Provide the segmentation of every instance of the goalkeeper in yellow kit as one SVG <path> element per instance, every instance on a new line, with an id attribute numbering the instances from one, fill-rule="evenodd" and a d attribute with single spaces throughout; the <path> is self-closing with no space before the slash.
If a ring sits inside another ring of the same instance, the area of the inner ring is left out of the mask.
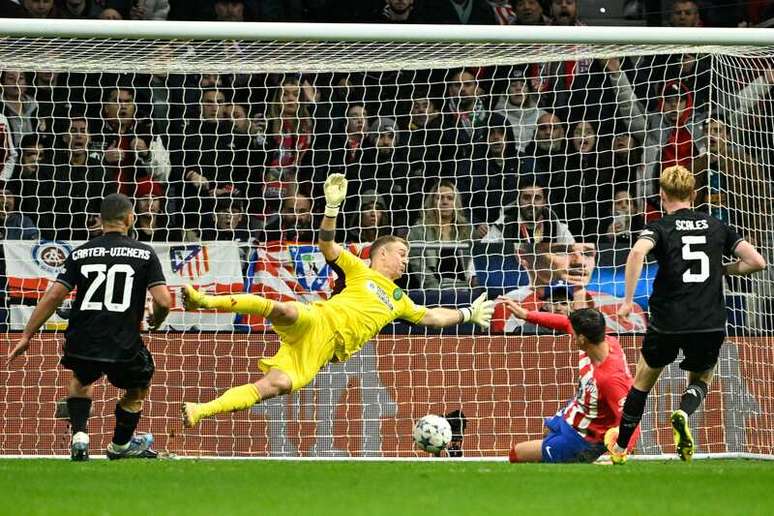
<path id="1" fill-rule="evenodd" d="M 202 418 L 221 413 L 247 409 L 258 402 L 298 390 L 311 383 L 317 372 L 329 362 L 347 360 L 389 323 L 398 319 L 425 326 L 446 327 L 469 321 L 488 329 L 493 311 L 493 303 L 483 294 L 468 307 L 458 309 L 418 307 L 394 282 L 407 270 L 409 247 L 405 239 L 393 236 L 380 237 L 372 244 L 370 252 L 371 267 L 334 242 L 338 210 L 346 196 L 347 182 L 343 174 L 331 174 L 325 182 L 326 209 L 319 233 L 319 248 L 344 284 L 343 290 L 328 300 L 307 304 L 296 302 L 279 302 L 250 294 L 215 296 L 203 295 L 188 285 L 183 293 L 186 310 L 202 308 L 241 313 L 257 314 L 269 319 L 281 343 L 278 351 L 273 357 L 260 359 L 259 367 L 265 373 L 257 382 L 231 388 L 218 398 L 206 403 L 184 403 L 182 409 L 184 425 L 194 427 Z"/>

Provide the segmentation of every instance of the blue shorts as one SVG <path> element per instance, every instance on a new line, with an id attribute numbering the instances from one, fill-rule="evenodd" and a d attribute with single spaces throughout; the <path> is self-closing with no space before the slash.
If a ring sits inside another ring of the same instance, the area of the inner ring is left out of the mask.
<path id="1" fill-rule="evenodd" d="M 542 461 L 548 463 L 571 463 L 575 462 L 588 463 L 593 462 L 600 456 L 606 452 L 606 448 L 603 443 L 589 443 L 559 415 L 544 419 L 544 423 L 549 432 L 544 438 L 541 445 L 542 455 Z"/>

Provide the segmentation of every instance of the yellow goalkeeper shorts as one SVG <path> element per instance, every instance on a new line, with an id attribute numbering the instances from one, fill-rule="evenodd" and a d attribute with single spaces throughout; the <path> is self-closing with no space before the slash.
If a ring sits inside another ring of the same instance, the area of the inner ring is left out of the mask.
<path id="1" fill-rule="evenodd" d="M 298 310 L 298 318 L 296 322 L 290 325 L 273 325 L 273 329 L 280 338 L 280 347 L 276 354 L 269 358 L 264 358 L 259 361 L 259 367 L 265 374 L 271 369 L 277 369 L 287 374 L 291 379 L 293 393 L 312 382 L 317 372 L 333 358 L 336 342 L 335 333 L 328 322 L 321 315 L 315 306 L 297 302 L 293 302 Z"/>

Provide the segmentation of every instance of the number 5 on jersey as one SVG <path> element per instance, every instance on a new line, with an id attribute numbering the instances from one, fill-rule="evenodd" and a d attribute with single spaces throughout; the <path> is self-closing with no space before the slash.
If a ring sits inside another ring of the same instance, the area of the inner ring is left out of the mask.
<path id="1" fill-rule="evenodd" d="M 688 269 L 683 273 L 682 280 L 685 283 L 701 283 L 707 280 L 710 274 L 710 263 L 708 255 L 704 251 L 692 249 L 691 245 L 706 245 L 707 241 L 706 236 L 690 236 L 686 235 L 681 238 L 683 244 L 682 249 L 682 258 L 687 262 L 699 262 L 700 269 L 698 274 L 691 272 L 692 264 L 690 264 Z"/>

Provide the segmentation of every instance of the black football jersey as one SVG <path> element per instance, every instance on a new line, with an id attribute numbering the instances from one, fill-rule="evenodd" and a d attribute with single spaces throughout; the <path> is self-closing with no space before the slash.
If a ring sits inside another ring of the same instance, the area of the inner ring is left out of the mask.
<path id="1" fill-rule="evenodd" d="M 700 332 L 724 330 L 727 319 L 723 288 L 724 281 L 723 256 L 732 256 L 736 246 L 743 240 L 736 232 L 723 222 L 709 215 L 688 209 L 681 209 L 647 225 L 638 237 L 650 240 L 655 244 L 650 254 L 657 260 L 659 267 L 649 301 L 650 325 L 654 330 L 664 333 L 677 333 Z"/>
<path id="2" fill-rule="evenodd" d="M 146 292 L 150 287 L 166 284 L 159 260 L 151 247 L 119 233 L 107 233 L 73 250 L 65 261 L 63 269 L 56 280 L 70 290 L 77 289 L 70 314 L 64 349 L 64 355 L 106 362 L 120 362 L 133 359 L 143 345 L 140 334 L 140 330 L 145 308 Z"/>

